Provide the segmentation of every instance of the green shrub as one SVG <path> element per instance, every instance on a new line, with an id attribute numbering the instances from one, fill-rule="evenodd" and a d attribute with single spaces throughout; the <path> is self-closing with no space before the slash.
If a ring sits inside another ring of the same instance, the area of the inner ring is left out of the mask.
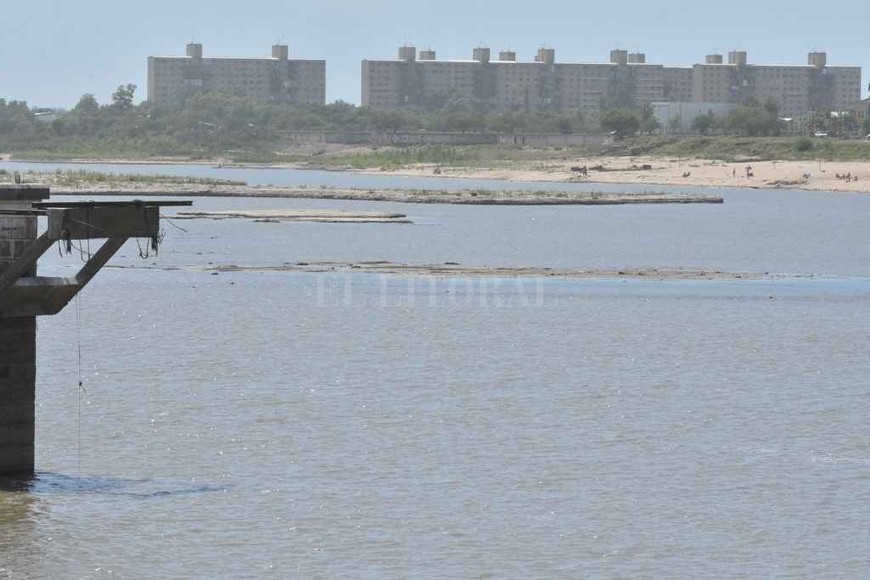
<path id="1" fill-rule="evenodd" d="M 795 150 L 800 153 L 812 151 L 814 149 L 814 145 L 811 139 L 807 137 L 802 137 L 797 139 L 794 146 Z"/>

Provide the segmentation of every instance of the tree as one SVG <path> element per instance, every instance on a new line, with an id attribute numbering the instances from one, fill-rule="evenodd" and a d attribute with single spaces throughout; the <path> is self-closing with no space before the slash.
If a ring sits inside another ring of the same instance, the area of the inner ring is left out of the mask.
<path id="1" fill-rule="evenodd" d="M 72 110 L 68 118 L 61 118 L 62 123 L 58 125 L 59 132 L 66 132 L 67 128 L 74 133 L 79 132 L 86 135 L 92 135 L 96 130 L 97 124 L 97 120 L 100 110 L 100 106 L 94 95 L 87 93 L 81 97 L 76 105 Z"/>
<path id="2" fill-rule="evenodd" d="M 132 109 L 135 91 L 137 87 L 135 84 L 127 84 L 125 85 L 120 85 L 112 95 L 112 108 L 120 110 Z"/>
<path id="3" fill-rule="evenodd" d="M 612 132 L 619 138 L 634 135 L 638 131 L 640 123 L 638 117 L 633 111 L 625 109 L 612 109 L 603 113 L 600 120 L 601 125 L 603 129 Z"/>
<path id="4" fill-rule="evenodd" d="M 778 118 L 779 114 L 779 106 L 776 100 L 772 97 L 767 97 L 763 105 L 763 109 L 769 114 L 767 115 Z"/>
<path id="5" fill-rule="evenodd" d="M 701 115 L 693 119 L 692 124 L 692 129 L 703 135 L 705 135 L 715 127 L 716 123 L 716 119 L 711 110 L 706 115 Z"/>
<path id="6" fill-rule="evenodd" d="M 780 122 L 777 114 L 775 101 L 768 101 L 763 107 L 755 101 L 751 104 L 739 107 L 730 112 L 724 122 L 723 128 L 729 132 L 751 137 L 776 135 L 780 134 Z"/>
<path id="7" fill-rule="evenodd" d="M 485 101 L 477 98 L 465 97 L 455 95 L 451 95 L 447 100 L 442 108 L 442 112 L 453 113 L 471 113 L 479 115 L 483 115 L 490 111 L 490 105 Z"/>
<path id="8" fill-rule="evenodd" d="M 93 94 L 85 93 L 79 100 L 73 109 L 72 112 L 79 115 L 90 116 L 95 116 L 99 110 L 100 106 Z"/>
<path id="9" fill-rule="evenodd" d="M 407 129 L 409 124 L 408 118 L 403 111 L 375 111 L 372 120 L 375 128 L 379 131 L 390 131 L 395 132 Z"/>
<path id="10" fill-rule="evenodd" d="M 646 104 L 640 109 L 639 130 L 645 134 L 651 134 L 660 128 L 660 123 L 655 117 L 653 108 L 650 104 Z"/>
<path id="11" fill-rule="evenodd" d="M 484 118 L 477 114 L 469 112 L 457 111 L 444 114 L 443 119 L 444 129 L 448 131 L 457 132 L 478 132 L 484 130 Z"/>
<path id="12" fill-rule="evenodd" d="M 490 129 L 498 133 L 505 134 L 509 134 L 520 133 L 524 131 L 528 123 L 527 115 L 515 112 L 505 112 L 499 114 L 492 119 L 490 123 Z"/>
<path id="13" fill-rule="evenodd" d="M 864 136 L 870 136 L 870 117 L 866 118 L 865 118 L 862 124 L 862 132 Z"/>
<path id="14" fill-rule="evenodd" d="M 33 113 L 24 101 L 9 101 L 8 103 L 4 100 L 0 98 L 0 149 L 4 149 L 6 145 L 13 142 L 25 141 L 33 137 L 38 129 L 35 117 Z"/>

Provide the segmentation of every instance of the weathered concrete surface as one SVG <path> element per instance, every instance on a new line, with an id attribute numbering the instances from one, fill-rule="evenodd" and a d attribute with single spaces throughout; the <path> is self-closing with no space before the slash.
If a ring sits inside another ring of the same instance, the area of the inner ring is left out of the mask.
<path id="1" fill-rule="evenodd" d="M 4 319 L 0 318 L 0 474 L 33 474 L 34 466 L 35 394 L 35 318 L 26 318 Z"/>
<path id="2" fill-rule="evenodd" d="M 34 473 L 35 393 L 36 322 L 34 317 L 0 318 L 0 475 L 28 475 Z M 33 216 L 11 215 L 0 215 L 0 273 L 19 256 L 37 236 L 37 218 Z M 49 192 L 47 188 L 17 186 L 0 186 L 0 210 L 29 210 L 31 202 L 47 199 Z M 35 263 L 27 275 L 35 275 Z"/>

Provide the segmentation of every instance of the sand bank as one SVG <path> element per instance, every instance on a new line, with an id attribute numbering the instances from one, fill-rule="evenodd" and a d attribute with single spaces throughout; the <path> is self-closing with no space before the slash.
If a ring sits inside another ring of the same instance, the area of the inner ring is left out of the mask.
<path id="1" fill-rule="evenodd" d="M 481 205 L 611 205 L 634 204 L 689 204 L 693 203 L 714 204 L 723 203 L 723 197 L 712 195 L 648 193 L 640 194 L 611 194 L 583 192 L 504 190 L 457 190 L 367 189 L 316 187 L 289 188 L 270 186 L 248 186 L 213 184 L 119 182 L 115 183 L 84 183 L 76 187 L 62 186 L 52 186 L 52 195 L 105 196 L 163 196 L 258 197 L 374 201 L 408 203 L 427 203 Z"/>
<path id="2" fill-rule="evenodd" d="M 813 274 L 790 275 L 753 272 L 727 272 L 719 270 L 669 269 L 647 268 L 601 269 L 569 268 L 465 266 L 454 262 L 439 264 L 408 264 L 385 261 L 367 261 L 363 262 L 299 262 L 267 267 L 227 265 L 210 268 L 214 272 L 275 271 L 319 273 L 368 273 L 415 276 L 468 277 L 503 277 L 584 279 L 601 278 L 630 278 L 660 280 L 765 280 L 791 278 L 814 278 Z"/>
<path id="3" fill-rule="evenodd" d="M 559 157 L 533 162 L 520 161 L 488 167 L 459 167 L 430 164 L 417 164 L 396 168 L 355 169 L 350 167 L 328 168 L 334 171 L 351 171 L 369 174 L 389 174 L 416 177 L 443 177 L 498 180 L 521 182 L 566 182 L 680 186 L 688 188 L 710 187 L 717 188 L 789 189 L 857 193 L 870 193 L 870 161 L 750 161 L 730 163 L 718 160 L 677 158 L 608 156 L 604 157 Z M 194 187 L 187 185 L 190 195 L 269 195 L 287 197 L 320 197 L 310 189 L 303 196 L 294 188 L 252 187 L 234 191 L 216 187 L 209 191 L 206 186 Z M 56 188 L 56 193 L 80 193 L 84 189 L 111 194 L 139 193 L 141 184 L 131 184 L 122 191 L 112 184 L 96 183 L 86 188 Z M 93 160 L 68 161 L 64 163 L 203 164 L 199 162 L 175 160 Z M 293 169 L 312 169 L 304 164 L 238 164 L 231 167 Z M 585 176 L 571 169 L 585 166 L 588 170 Z M 747 177 L 747 167 L 751 169 Z"/>
<path id="4" fill-rule="evenodd" d="M 406 218 L 405 214 L 376 212 L 355 212 L 339 210 L 244 210 L 240 211 L 214 211 L 210 212 L 196 211 L 188 211 L 178 212 L 172 219 L 210 219 L 214 220 L 233 219 L 252 219 L 258 222 L 306 222 L 329 223 L 385 223 L 406 224 L 414 222 Z"/>
<path id="5" fill-rule="evenodd" d="M 502 168 L 498 167 L 450 167 L 422 164 L 395 170 L 363 170 L 364 173 L 390 174 L 419 177 L 453 177 L 477 179 L 496 179 L 521 182 L 571 182 L 682 186 L 689 188 L 703 187 L 771 189 L 779 188 L 839 192 L 870 193 L 870 162 L 802 161 L 753 161 L 733 163 L 703 159 L 663 159 L 659 157 L 638 156 L 634 157 L 598 157 L 552 160 L 529 167 Z M 587 167 L 587 176 L 572 170 L 572 166 L 580 168 Z"/>

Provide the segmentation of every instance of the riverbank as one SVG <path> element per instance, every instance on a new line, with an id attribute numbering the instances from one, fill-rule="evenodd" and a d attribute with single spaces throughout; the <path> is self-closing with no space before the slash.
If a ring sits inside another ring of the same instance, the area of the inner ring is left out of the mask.
<path id="1" fill-rule="evenodd" d="M 870 193 L 870 161 L 848 161 L 836 162 L 814 161 L 766 161 L 728 162 L 705 159 L 666 159 L 649 156 L 632 157 L 574 157 L 528 167 L 505 168 L 501 167 L 448 167 L 431 164 L 422 164 L 387 170 L 361 170 L 369 175 L 386 173 L 411 177 L 447 177 L 473 179 L 492 179 L 519 182 L 567 182 L 621 184 L 697 188 L 702 187 L 723 188 L 778 189 L 793 189 L 847 193 Z"/>
<path id="2" fill-rule="evenodd" d="M 386 163 L 378 166 L 369 156 L 374 154 L 372 148 L 357 147 L 343 151 L 341 156 L 331 160 L 320 158 L 295 163 L 255 164 L 225 163 L 219 160 L 151 159 L 112 160 L 102 159 L 83 159 L 63 161 L 74 164 L 209 165 L 219 168 L 311 169 L 397 175 L 412 177 L 441 177 L 500 180 L 510 182 L 572 182 L 702 188 L 794 189 L 846 193 L 870 193 L 870 160 L 828 161 L 821 159 L 789 160 L 757 160 L 749 156 L 739 161 L 726 161 L 719 159 L 656 156 L 652 155 L 622 156 L 579 155 L 569 150 L 520 149 L 516 151 L 501 150 L 502 156 L 489 154 L 455 164 L 433 163 Z M 258 192 L 252 190 L 238 191 L 237 195 L 276 194 L 260 187 Z M 218 187 L 212 190 L 213 195 L 226 195 L 228 190 Z M 356 158 L 367 159 L 365 163 L 342 163 Z M 190 190 L 191 195 L 203 195 L 202 187 Z M 299 197 L 294 192 L 286 189 L 282 196 Z M 97 194 L 106 189 L 102 187 L 89 188 Z M 56 192 L 72 192 L 58 186 Z M 85 189 L 81 183 L 76 189 Z"/>

